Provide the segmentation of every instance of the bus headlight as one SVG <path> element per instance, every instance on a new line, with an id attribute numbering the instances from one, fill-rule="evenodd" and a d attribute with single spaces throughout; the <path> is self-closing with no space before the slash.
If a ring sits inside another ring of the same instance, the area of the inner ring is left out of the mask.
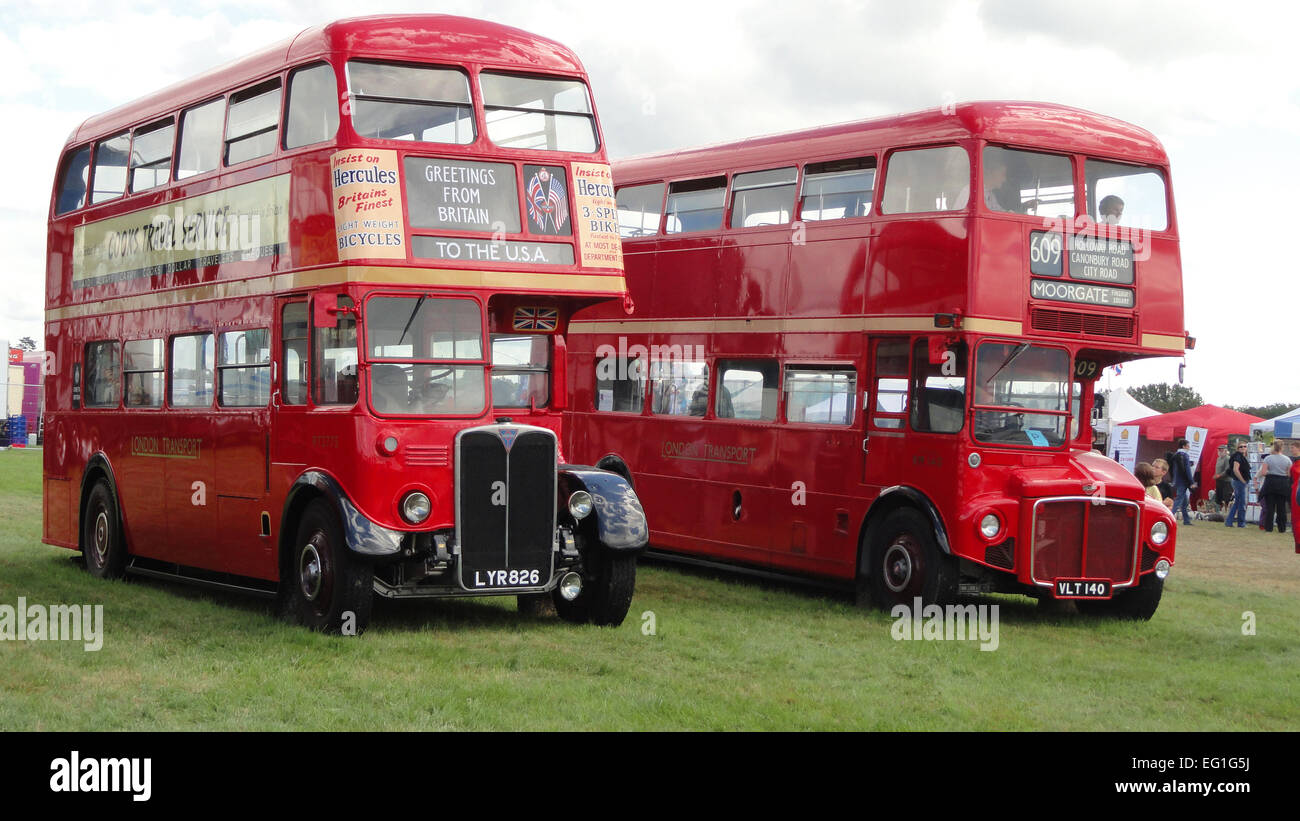
<path id="1" fill-rule="evenodd" d="M 412 491 L 403 498 L 401 505 L 401 515 L 409 524 L 419 524 L 426 520 L 431 513 L 431 501 L 425 493 L 418 491 Z"/>
<path id="2" fill-rule="evenodd" d="M 1158 521 L 1152 525 L 1150 532 L 1150 539 L 1153 544 L 1158 546 L 1163 544 L 1167 541 L 1169 533 L 1169 529 L 1167 525 L 1164 521 Z"/>
<path id="3" fill-rule="evenodd" d="M 594 504 L 591 494 L 583 490 L 577 490 L 569 497 L 568 506 L 569 511 L 575 520 L 582 520 L 592 512 Z"/>
<path id="4" fill-rule="evenodd" d="M 980 523 L 979 529 L 982 536 L 986 539 L 991 540 L 995 538 L 1000 534 L 1002 527 L 1001 521 L 997 515 L 993 513 L 989 513 L 984 516 Z"/>
<path id="5" fill-rule="evenodd" d="M 1154 572 L 1157 577 L 1162 580 L 1166 578 L 1169 574 L 1171 566 L 1167 559 L 1160 559 L 1155 566 Z"/>

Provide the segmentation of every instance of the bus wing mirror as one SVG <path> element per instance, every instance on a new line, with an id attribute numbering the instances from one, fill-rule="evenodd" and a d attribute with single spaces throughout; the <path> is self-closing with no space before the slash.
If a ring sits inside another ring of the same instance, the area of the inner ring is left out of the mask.
<path id="1" fill-rule="evenodd" d="M 313 299 L 313 327 L 318 328 L 336 328 L 338 323 L 337 316 L 337 295 L 329 293 L 318 293 Z"/>
<path id="2" fill-rule="evenodd" d="M 357 314 L 356 309 L 350 305 L 343 305 L 339 304 L 347 295 L 335 292 L 324 292 L 316 295 L 313 299 L 313 326 L 319 328 L 336 328 L 338 324 L 338 316 L 345 314 Z"/>

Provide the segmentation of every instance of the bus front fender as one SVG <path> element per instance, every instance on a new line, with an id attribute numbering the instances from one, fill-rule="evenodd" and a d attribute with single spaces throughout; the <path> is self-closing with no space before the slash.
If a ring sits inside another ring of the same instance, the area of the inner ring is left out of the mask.
<path id="1" fill-rule="evenodd" d="M 869 527 L 877 519 L 898 506 L 910 506 L 923 511 L 933 524 L 936 541 L 943 554 L 952 555 L 945 527 L 936 507 L 923 493 L 914 488 L 900 485 L 883 489 L 874 501 L 869 509 L 865 520 Z"/>
<path id="2" fill-rule="evenodd" d="M 298 477 L 290 489 L 283 509 L 281 534 L 285 534 L 285 527 L 295 520 L 303 505 L 304 494 L 315 494 L 328 499 L 336 507 L 344 532 L 345 541 L 350 551 L 364 558 L 381 558 L 400 554 L 403 533 L 380 526 L 363 515 L 350 500 L 342 488 L 334 478 L 321 471 L 308 471 Z M 281 539 L 292 538 L 290 533 Z"/>
<path id="3" fill-rule="evenodd" d="M 594 503 L 592 516 L 596 533 L 601 544 L 608 549 L 616 551 L 642 551 L 649 543 L 649 530 L 644 510 L 635 492 L 625 478 L 615 473 L 590 467 L 561 465 L 559 471 L 560 508 L 567 508 L 567 500 L 573 492 L 584 490 L 591 494 Z"/>

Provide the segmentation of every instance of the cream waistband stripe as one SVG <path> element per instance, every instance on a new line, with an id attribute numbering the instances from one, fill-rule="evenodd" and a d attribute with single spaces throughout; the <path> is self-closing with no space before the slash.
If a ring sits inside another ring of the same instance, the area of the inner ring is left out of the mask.
<path id="1" fill-rule="evenodd" d="M 568 291 L 619 296 L 627 292 L 624 277 L 619 274 L 576 274 L 419 268 L 395 266 L 335 266 L 238 280 L 220 281 L 159 291 L 115 297 L 45 310 L 46 321 L 58 320 L 128 311 L 135 311 L 215 300 L 256 296 L 351 282 L 365 282 L 465 288 L 494 288 L 505 290 L 555 292 Z"/>

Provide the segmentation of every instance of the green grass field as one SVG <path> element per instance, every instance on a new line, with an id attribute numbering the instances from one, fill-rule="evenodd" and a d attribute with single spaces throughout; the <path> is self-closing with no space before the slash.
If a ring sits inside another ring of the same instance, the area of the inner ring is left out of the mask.
<path id="1" fill-rule="evenodd" d="M 361 638 L 330 638 L 279 623 L 268 602 L 153 581 L 100 582 L 81 570 L 75 553 L 41 544 L 40 452 L 0 451 L 0 604 L 104 604 L 104 644 L 99 652 L 86 652 L 80 643 L 0 641 L 0 730 L 816 729 L 919 730 L 1300 730 L 1300 561 L 1290 537 L 1203 523 L 1185 530 L 1161 608 L 1150 623 L 1125 623 L 1040 613 L 1028 599 L 1001 597 L 1000 644 L 996 652 L 981 652 L 977 642 L 894 641 L 889 614 L 858 610 L 845 597 L 789 586 L 643 564 L 629 619 L 620 628 L 600 629 L 518 617 L 512 599 L 378 604 L 370 630 Z M 1243 612 L 1254 612 L 1257 635 L 1243 636 Z M 643 635 L 642 613 L 653 611 L 657 634 Z"/>

